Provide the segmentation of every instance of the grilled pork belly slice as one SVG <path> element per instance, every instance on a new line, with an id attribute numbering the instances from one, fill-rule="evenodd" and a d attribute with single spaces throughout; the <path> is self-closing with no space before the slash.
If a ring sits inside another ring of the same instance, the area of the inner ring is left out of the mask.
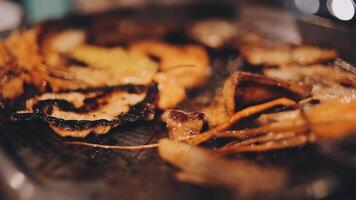
<path id="1" fill-rule="evenodd" d="M 154 76 L 157 72 L 158 68 L 158 64 L 150 59 L 146 56 L 138 53 L 127 51 L 121 47 L 109 48 L 99 47 L 87 45 L 81 45 L 69 51 L 68 56 L 84 63 L 88 65 L 90 70 L 85 71 L 83 67 L 71 68 L 68 72 L 75 75 L 75 79 L 80 78 L 80 80 L 86 80 L 89 82 L 86 75 L 89 73 L 102 73 L 105 75 L 105 79 L 101 80 L 104 84 L 109 85 L 141 84 L 148 84 L 152 82 Z"/>
<path id="2" fill-rule="evenodd" d="M 197 45 L 173 45 L 163 42 L 152 40 L 147 40 L 134 43 L 130 47 L 128 51 L 151 57 L 160 62 L 159 71 L 154 77 L 154 81 L 158 83 L 159 93 L 158 107 L 161 109 L 172 109 L 186 97 L 186 90 L 203 86 L 207 81 L 211 74 L 208 54 L 204 47 Z"/>
<path id="3" fill-rule="evenodd" d="M 54 30 L 43 30 L 46 28 L 42 28 L 42 33 L 40 33 L 41 36 L 39 44 L 41 49 L 41 53 L 43 54 L 45 63 L 49 66 L 63 66 L 67 64 L 64 58 L 63 54 L 67 53 L 72 49 L 85 43 L 87 38 L 85 30 L 76 29 L 72 29 L 64 30 L 59 32 Z"/>
<path id="4" fill-rule="evenodd" d="M 267 77 L 262 75 L 244 72 L 236 72 L 225 82 L 223 90 L 223 96 L 227 113 L 231 114 L 240 109 L 248 106 L 268 101 L 282 97 L 286 97 L 295 100 L 300 100 L 305 98 L 309 96 L 311 88 L 306 85 L 293 82 L 290 82 L 279 79 L 275 79 Z"/>
<path id="5" fill-rule="evenodd" d="M 35 87 L 41 92 L 49 91 L 56 92 L 66 90 L 72 90 L 97 87 L 103 87 L 132 84 L 142 84 L 146 85 L 151 83 L 155 74 L 156 74 L 158 65 L 145 56 L 127 52 L 120 48 L 111 48 L 95 47 L 81 44 L 83 39 L 80 32 L 65 32 L 66 36 L 56 37 L 60 41 L 66 38 L 77 40 L 76 45 L 71 46 L 65 45 L 58 47 L 58 41 L 54 40 L 54 44 L 51 43 L 46 45 L 42 49 L 38 42 L 40 33 L 39 28 L 34 28 L 29 30 L 14 34 L 0 43 L 0 58 L 2 81 L 0 87 L 0 99 L 9 100 L 20 96 L 24 93 L 23 88 L 27 84 Z M 70 56 L 87 64 L 89 66 L 66 65 L 65 59 L 61 57 L 64 54 L 70 54 L 64 56 Z M 53 61 L 53 55 L 58 55 L 61 61 Z"/>
<path id="6" fill-rule="evenodd" d="M 19 111 L 12 116 L 12 120 L 22 120 L 41 119 L 50 125 L 53 130 L 61 136 L 84 137 L 92 132 L 96 134 L 104 134 L 113 128 L 123 124 L 140 120 L 152 120 L 154 117 L 154 97 L 157 92 L 155 88 L 148 88 L 145 86 L 119 86 L 117 87 L 92 90 L 87 90 L 57 93 L 47 93 L 29 100 L 26 103 L 26 110 Z"/>
<path id="7" fill-rule="evenodd" d="M 162 120 L 166 122 L 169 136 L 170 139 L 175 140 L 183 140 L 187 139 L 192 136 L 199 134 L 202 129 L 204 124 L 206 120 L 206 117 L 204 113 L 199 112 L 195 112 L 187 113 L 183 111 L 175 110 L 167 110 L 162 116 Z"/>
<path id="8" fill-rule="evenodd" d="M 238 71 L 233 74 L 226 80 L 222 90 L 218 92 L 211 105 L 201 111 L 207 115 L 209 127 L 214 127 L 229 119 L 231 115 L 237 111 L 247 107 L 279 98 L 284 97 L 296 100 L 304 99 L 310 95 L 311 87 L 294 82 L 290 82 L 279 79 L 270 78 L 262 75 L 245 72 L 240 72 Z"/>

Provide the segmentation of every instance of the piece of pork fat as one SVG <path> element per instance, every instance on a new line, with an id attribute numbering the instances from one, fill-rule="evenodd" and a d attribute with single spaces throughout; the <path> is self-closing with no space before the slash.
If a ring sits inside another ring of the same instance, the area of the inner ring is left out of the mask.
<path id="1" fill-rule="evenodd" d="M 211 74 L 210 64 L 208 52 L 206 50 L 203 46 L 190 44 L 186 45 L 174 45 L 159 41 L 153 40 L 145 40 L 131 44 L 129 48 L 129 52 L 148 56 L 154 58 L 159 61 L 160 64 L 158 72 L 154 77 L 154 81 L 158 84 L 159 93 L 158 106 L 161 109 L 173 109 L 175 106 L 186 98 L 186 91 L 190 89 L 202 87 L 206 84 Z"/>
<path id="2" fill-rule="evenodd" d="M 194 112 L 188 113 L 183 111 L 175 110 L 167 110 L 162 116 L 162 120 L 166 122 L 169 136 L 170 139 L 175 140 L 184 140 L 192 136 L 199 134 L 202 129 L 204 124 L 206 120 L 206 117 L 204 113 L 198 112 Z"/>
<path id="3" fill-rule="evenodd" d="M 84 137 L 91 133 L 100 134 L 104 134 L 113 128 L 126 123 L 142 120 L 151 120 L 154 118 L 156 87 L 138 86 L 118 86 L 110 88 L 90 89 L 66 92 L 58 93 L 48 93 L 34 98 L 27 101 L 25 110 L 19 111 L 12 115 L 12 120 L 22 120 L 41 119 L 47 123 L 57 133 L 63 137 L 67 136 L 76 137 Z"/>
<path id="4" fill-rule="evenodd" d="M 295 100 L 300 100 L 305 98 L 310 95 L 311 88 L 301 83 L 289 82 L 279 79 L 270 78 L 262 75 L 244 72 L 236 72 L 225 82 L 223 90 L 223 96 L 227 113 L 230 114 L 234 113 L 235 111 L 248 106 L 257 104 L 275 99 L 282 97 L 289 98 Z"/>

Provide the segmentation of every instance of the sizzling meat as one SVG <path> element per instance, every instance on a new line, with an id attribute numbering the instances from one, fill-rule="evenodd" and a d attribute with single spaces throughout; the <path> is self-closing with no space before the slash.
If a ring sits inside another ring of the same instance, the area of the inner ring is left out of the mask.
<path id="1" fill-rule="evenodd" d="M 204 123 L 206 120 L 206 116 L 202 113 L 196 112 L 190 113 L 186 113 L 182 111 L 175 110 L 171 110 L 165 112 L 162 117 L 163 121 L 167 122 L 168 133 L 170 138 L 174 140 L 184 140 L 191 136 L 199 134 L 203 127 Z"/>
<path id="2" fill-rule="evenodd" d="M 312 87 L 311 93 L 313 98 L 323 101 L 341 97 L 344 98 L 356 99 L 356 74 L 346 71 L 336 66 L 315 65 L 304 67 L 291 65 L 293 66 L 288 66 L 278 69 L 267 69 L 263 72 L 268 76 L 278 78 L 291 81 L 297 81 L 302 82 Z"/>
<path id="3" fill-rule="evenodd" d="M 152 57 L 160 62 L 160 68 L 154 79 L 158 84 L 159 92 L 159 100 L 158 104 L 159 108 L 164 109 L 173 108 L 185 98 L 187 89 L 195 88 L 203 86 L 205 84 L 211 73 L 208 54 L 204 48 L 198 45 L 190 45 L 178 46 L 169 44 L 162 42 L 149 40 L 135 43 L 130 47 L 130 51 L 146 55 Z"/>
<path id="4" fill-rule="evenodd" d="M 123 86 L 121 87 L 107 88 L 94 90 L 60 93 L 47 93 L 29 100 L 26 103 L 26 110 L 20 111 L 13 115 L 13 120 L 29 120 L 34 118 L 38 118 L 43 120 L 49 124 L 51 128 L 61 136 L 84 137 L 90 133 L 103 134 L 107 132 L 111 129 L 125 123 L 141 120 L 152 120 L 154 116 L 154 100 L 151 95 L 155 92 L 143 86 Z"/>

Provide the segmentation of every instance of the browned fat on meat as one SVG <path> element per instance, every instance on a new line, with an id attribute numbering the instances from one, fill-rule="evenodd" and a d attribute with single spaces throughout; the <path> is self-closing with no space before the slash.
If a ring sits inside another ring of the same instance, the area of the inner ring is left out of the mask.
<path id="1" fill-rule="evenodd" d="M 290 99 L 299 100 L 305 98 L 309 96 L 311 91 L 311 87 L 305 85 L 300 83 L 289 82 L 278 79 L 271 78 L 261 75 L 244 72 L 236 72 L 225 82 L 223 90 L 223 96 L 227 113 L 230 114 L 234 113 L 236 110 L 252 105 L 283 97 L 292 98 Z"/>
<path id="2" fill-rule="evenodd" d="M 15 120 L 30 120 L 36 118 L 41 119 L 50 125 L 53 130 L 61 136 L 84 137 L 91 133 L 100 134 L 104 134 L 113 128 L 126 123 L 142 120 L 152 120 L 154 116 L 154 100 L 148 96 L 153 95 L 157 92 L 151 91 L 142 86 L 141 90 L 133 91 L 122 87 L 109 89 L 109 91 L 101 90 L 89 92 L 85 92 L 49 93 L 34 98 L 27 101 L 26 110 L 19 111 L 11 117 Z"/>
<path id="3" fill-rule="evenodd" d="M 268 69 L 264 70 L 264 74 L 269 77 L 282 79 L 288 81 L 296 81 L 301 82 L 312 87 L 311 95 L 313 99 L 317 99 L 321 101 L 327 101 L 333 99 L 341 98 L 348 99 L 356 99 L 356 90 L 354 89 L 356 86 L 356 74 L 352 72 L 348 71 L 337 66 L 313 65 L 304 67 L 296 65 L 290 65 L 292 66 L 287 66 L 277 69 Z"/>
<path id="4" fill-rule="evenodd" d="M 78 60 L 84 62 L 89 65 L 84 67 L 73 65 L 66 66 L 58 65 L 50 65 L 48 57 L 65 54 L 59 50 L 52 52 L 49 56 L 47 51 L 42 51 L 41 47 L 38 42 L 40 33 L 38 27 L 21 32 L 12 34 L 9 38 L 1 42 L 0 49 L 0 63 L 2 67 L 1 72 L 0 98 L 7 100 L 21 96 L 24 92 L 23 86 L 27 84 L 33 86 L 41 92 L 50 91 L 56 92 L 66 90 L 71 90 L 98 87 L 110 87 L 120 85 L 137 84 L 148 84 L 152 82 L 153 76 L 156 72 L 157 67 L 155 63 L 144 56 L 136 55 L 131 54 L 120 48 L 107 48 L 82 45 L 76 47 L 70 51 L 70 55 Z"/>
<path id="5" fill-rule="evenodd" d="M 337 52 L 333 50 L 326 49 L 322 49 L 314 46 L 300 45 L 294 45 L 283 43 L 271 42 L 260 39 L 257 41 L 251 42 L 247 42 L 237 48 L 239 48 L 243 57 L 252 65 L 277 66 L 281 66 L 289 64 L 309 65 L 329 61 L 335 59 L 337 56 Z"/>
<path id="6" fill-rule="evenodd" d="M 204 124 L 207 120 L 205 114 L 200 112 L 195 112 L 187 113 L 183 111 L 175 110 L 169 110 L 164 113 L 162 117 L 162 120 L 166 122 L 167 124 L 168 133 L 170 138 L 174 140 L 184 140 L 192 136 L 199 134 L 202 129 Z"/>

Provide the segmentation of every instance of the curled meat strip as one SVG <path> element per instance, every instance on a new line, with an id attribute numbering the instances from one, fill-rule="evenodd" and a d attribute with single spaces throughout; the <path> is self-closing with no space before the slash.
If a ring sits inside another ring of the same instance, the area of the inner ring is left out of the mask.
<path id="1" fill-rule="evenodd" d="M 26 103 L 26 110 L 19 111 L 12 116 L 12 120 L 24 120 L 41 119 L 50 125 L 53 130 L 61 136 L 84 137 L 90 133 L 105 134 L 111 129 L 123 124 L 140 120 L 152 120 L 154 116 L 154 95 L 155 91 L 144 86 L 124 86 L 120 87 L 81 91 L 76 91 L 60 93 L 47 93 L 29 100 Z"/>
<path id="2" fill-rule="evenodd" d="M 300 83 L 290 82 L 278 79 L 271 78 L 261 75 L 244 72 L 236 72 L 227 79 L 221 92 L 214 101 L 211 106 L 203 110 L 207 115 L 209 124 L 212 128 L 225 121 L 237 111 L 243 108 L 283 97 L 289 98 L 297 101 L 309 97 L 311 88 L 308 86 Z"/>
<path id="3" fill-rule="evenodd" d="M 159 72 L 155 75 L 154 80 L 158 83 L 159 93 L 159 99 L 158 104 L 159 108 L 164 109 L 173 108 L 185 98 L 187 89 L 200 87 L 204 85 L 209 77 L 211 72 L 209 65 L 209 58 L 207 52 L 203 47 L 196 45 L 186 45 L 182 46 L 172 45 L 163 42 L 147 40 L 135 43 L 130 46 L 130 51 L 146 55 L 158 60 L 160 64 Z"/>

